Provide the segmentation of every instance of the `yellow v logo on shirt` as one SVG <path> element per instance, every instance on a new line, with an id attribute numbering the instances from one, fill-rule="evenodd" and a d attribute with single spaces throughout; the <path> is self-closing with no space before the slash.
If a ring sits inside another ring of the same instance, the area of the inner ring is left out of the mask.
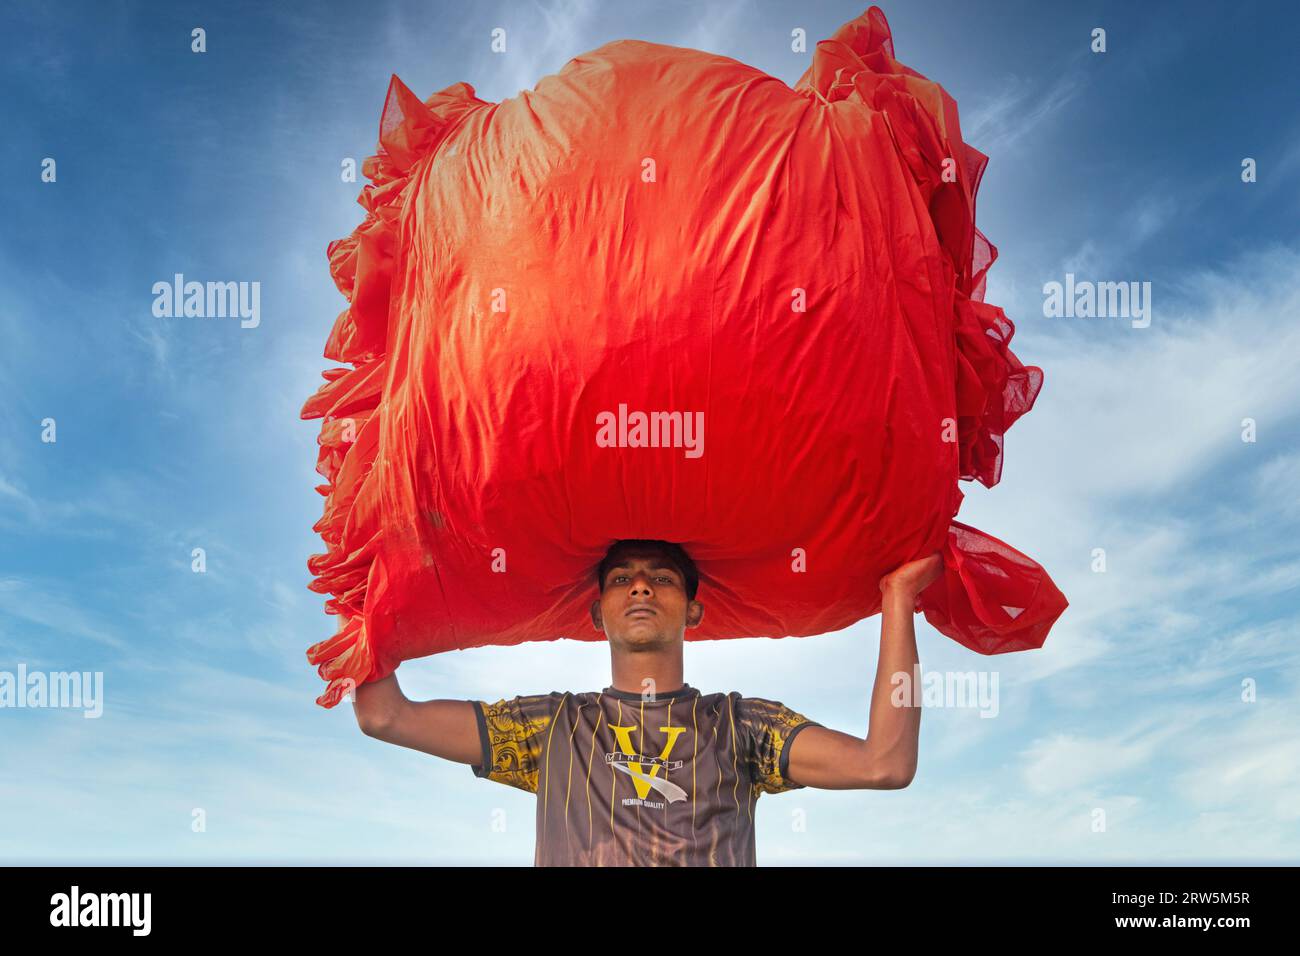
<path id="1" fill-rule="evenodd" d="M 640 761 L 628 761 L 628 766 L 638 774 L 632 778 L 638 797 L 645 800 L 652 786 L 639 775 L 655 778 L 660 768 L 660 763 L 652 762 L 648 775 Z M 619 726 L 607 724 L 614 732 L 621 751 L 628 757 L 640 756 L 633 747 L 631 733 L 637 729 L 637 725 Z M 668 759 L 677 737 L 688 728 L 667 726 L 659 728 L 661 732 L 668 735 L 658 760 L 664 761 Z"/>

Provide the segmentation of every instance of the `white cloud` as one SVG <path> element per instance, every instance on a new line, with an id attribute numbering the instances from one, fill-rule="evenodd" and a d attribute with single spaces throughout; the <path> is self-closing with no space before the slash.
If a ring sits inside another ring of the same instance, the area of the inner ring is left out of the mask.
<path id="1" fill-rule="evenodd" d="M 1288 826 L 1292 846 L 1300 832 L 1300 736 L 1294 729 L 1300 726 L 1300 709 L 1294 704 L 1295 683 L 1279 687 L 1277 682 L 1264 682 L 1259 703 L 1234 703 L 1231 711 L 1220 720 L 1208 722 L 1195 733 L 1184 737 L 1183 762 L 1172 779 L 1175 791 L 1194 806 L 1207 812 L 1227 811 L 1235 815 L 1239 823 L 1251 822 L 1254 831 Z"/>
<path id="2" fill-rule="evenodd" d="M 1021 359 L 1045 368 L 1046 383 L 1035 410 L 1015 426 L 1008 438 L 1008 468 L 1061 501 L 1100 501 L 1117 496 L 1154 498 L 1183 487 L 1215 464 L 1252 470 L 1286 438 L 1284 428 L 1300 410 L 1300 325 L 1278 321 L 1280 316 L 1300 314 L 1300 251 L 1277 247 L 1187 278 L 1181 291 L 1157 284 L 1153 288 L 1154 314 L 1150 328 L 1134 330 L 1125 319 L 1047 319 L 1058 334 L 1035 339 L 1034 355 Z M 1255 418 L 1260 432 L 1255 444 L 1242 442 L 1242 419 Z"/>

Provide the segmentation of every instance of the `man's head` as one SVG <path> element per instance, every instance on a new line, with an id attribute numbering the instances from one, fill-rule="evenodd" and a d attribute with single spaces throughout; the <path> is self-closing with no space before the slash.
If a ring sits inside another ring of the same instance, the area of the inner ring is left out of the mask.
<path id="1" fill-rule="evenodd" d="M 597 569 L 599 596 L 590 609 L 596 630 L 604 630 L 610 643 L 616 648 L 633 650 L 659 647 L 684 640 L 684 628 L 698 626 L 703 614 L 703 605 L 696 600 L 699 578 L 695 564 L 680 545 L 658 540 L 624 539 L 610 547 Z"/>

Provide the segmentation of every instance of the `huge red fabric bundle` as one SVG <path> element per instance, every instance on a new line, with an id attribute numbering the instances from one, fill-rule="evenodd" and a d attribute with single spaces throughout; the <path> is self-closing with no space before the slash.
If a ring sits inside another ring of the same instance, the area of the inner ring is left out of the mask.
<path id="1" fill-rule="evenodd" d="M 955 103 L 942 88 L 895 60 L 886 18 L 875 6 L 822 43 L 795 88 L 739 61 L 695 50 L 623 39 L 577 57 L 524 93 L 494 105 L 460 82 L 422 101 L 393 76 L 383 110 L 378 153 L 365 161 L 364 223 L 328 249 L 332 276 L 350 304 L 337 319 L 323 354 L 341 364 L 303 408 L 303 418 L 323 417 L 318 470 L 329 480 L 320 531 L 328 549 L 308 563 L 342 628 L 307 652 L 330 685 L 318 703 L 332 707 L 351 686 L 387 676 L 401 661 L 452 649 L 563 638 L 604 640 L 589 619 L 598 559 L 620 537 L 679 541 L 700 566 L 704 621 L 688 640 L 832 633 L 880 610 L 879 577 L 904 561 L 942 549 L 946 572 L 918 601 L 936 629 L 982 654 L 1038 647 L 1067 603 L 1040 565 L 999 541 L 954 520 L 962 497 L 957 480 L 999 481 L 1005 430 L 1034 404 L 1043 376 L 1008 350 L 1014 327 L 1001 310 L 982 301 L 985 273 L 997 253 L 974 226 L 975 197 L 987 157 L 962 141 Z"/>

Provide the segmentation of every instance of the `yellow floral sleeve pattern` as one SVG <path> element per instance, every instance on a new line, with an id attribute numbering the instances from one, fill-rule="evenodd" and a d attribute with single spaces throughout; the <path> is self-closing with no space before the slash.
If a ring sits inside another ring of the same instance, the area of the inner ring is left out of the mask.
<path id="1" fill-rule="evenodd" d="M 820 725 L 779 702 L 765 699 L 740 697 L 737 702 L 738 734 L 750 760 L 753 785 L 757 793 L 778 793 L 805 787 L 788 778 L 789 747 L 796 735 L 807 727 Z"/>
<path id="2" fill-rule="evenodd" d="M 547 733 L 565 695 L 558 692 L 542 695 L 520 696 L 495 702 L 474 701 L 483 754 L 480 763 L 472 767 L 475 776 L 492 780 L 533 793 L 538 791 L 539 772 L 544 756 Z"/>

